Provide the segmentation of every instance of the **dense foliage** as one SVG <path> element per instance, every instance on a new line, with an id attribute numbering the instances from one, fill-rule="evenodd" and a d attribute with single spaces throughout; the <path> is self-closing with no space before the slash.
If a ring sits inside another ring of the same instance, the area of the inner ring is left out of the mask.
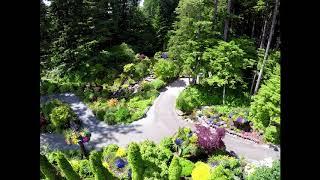
<path id="1" fill-rule="evenodd" d="M 262 167 L 258 167 L 253 173 L 249 175 L 246 179 L 251 180 L 262 180 L 260 179 L 267 180 L 280 180 L 280 161 L 274 161 L 272 165 L 272 167 L 265 167 L 267 166 Z"/>
<path id="2" fill-rule="evenodd" d="M 182 169 L 180 164 L 179 163 L 179 158 L 176 156 L 174 156 L 170 164 L 169 169 L 169 176 L 168 176 L 169 178 L 167 179 L 172 180 L 179 180 L 180 178 Z"/>
<path id="3" fill-rule="evenodd" d="M 44 174 L 47 179 L 52 180 L 57 180 L 62 179 L 62 178 L 56 169 L 53 165 L 49 163 L 48 158 L 47 160 L 46 156 L 40 154 L 40 169 L 43 174 Z"/>
<path id="4" fill-rule="evenodd" d="M 91 168 L 93 172 L 94 176 L 96 180 L 111 179 L 113 179 L 113 177 L 111 173 L 105 168 L 102 166 L 101 157 L 101 153 L 97 152 L 91 152 L 89 159 Z"/>
<path id="5" fill-rule="evenodd" d="M 245 168 L 246 164 L 243 160 L 231 156 L 223 149 L 219 151 L 214 151 L 206 156 L 199 155 L 179 157 L 179 153 L 176 150 L 176 145 L 186 147 L 183 143 L 188 142 L 189 145 L 195 143 L 196 147 L 202 148 L 198 143 L 198 139 L 203 139 L 202 135 L 192 131 L 188 128 L 181 128 L 174 136 L 163 138 L 159 144 L 147 140 L 139 143 L 130 143 L 127 147 L 123 147 L 113 144 L 104 147 L 102 151 L 90 151 L 89 160 L 80 158 L 80 152 L 71 150 L 67 151 L 49 152 L 44 155 L 48 158 L 47 166 L 52 168 L 50 172 L 58 175 L 67 171 L 73 172 L 67 175 L 71 177 L 80 176 L 81 179 L 172 179 L 189 178 L 202 180 L 205 179 L 251 179 L 279 179 L 279 161 L 274 163 L 273 167 L 258 167 L 254 168 L 252 173 L 245 175 Z M 224 131 L 220 130 L 216 134 L 223 135 Z M 181 139 L 182 145 L 176 140 Z M 56 167 L 58 171 L 53 171 Z M 44 165 L 40 170 L 43 171 Z"/>
<path id="6" fill-rule="evenodd" d="M 54 131 L 60 132 L 69 128 L 73 124 L 79 124 L 79 120 L 78 120 L 76 115 L 68 104 L 62 102 L 56 99 L 53 99 L 41 105 L 40 122 L 40 126 L 41 130 L 46 132 L 47 131 L 51 132 Z"/>
<path id="7" fill-rule="evenodd" d="M 280 71 L 278 66 L 275 70 L 268 81 L 262 86 L 258 92 L 258 94 L 254 96 L 253 101 L 251 105 L 251 109 L 250 114 L 257 128 L 264 130 L 266 140 L 278 144 L 280 139 L 280 82 Z"/>
<path id="8" fill-rule="evenodd" d="M 67 180 L 80 180 L 80 176 L 75 172 L 69 162 L 62 153 L 58 153 L 56 157 L 57 162 L 58 166 L 61 170 L 63 172 L 64 178 L 65 176 Z"/>

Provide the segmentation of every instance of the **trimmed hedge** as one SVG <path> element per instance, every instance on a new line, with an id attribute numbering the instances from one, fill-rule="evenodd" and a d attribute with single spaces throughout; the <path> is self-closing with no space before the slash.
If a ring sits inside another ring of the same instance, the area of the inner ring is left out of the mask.
<path id="1" fill-rule="evenodd" d="M 143 176 L 144 170 L 142 157 L 140 151 L 140 149 L 137 143 L 131 143 L 128 148 L 128 160 L 129 164 L 132 169 L 132 180 L 143 180 Z"/>
<path id="2" fill-rule="evenodd" d="M 58 180 L 62 179 L 62 178 L 59 173 L 54 166 L 50 163 L 46 157 L 46 156 L 40 154 L 40 169 L 41 171 L 47 179 L 52 180 Z"/>
<path id="3" fill-rule="evenodd" d="M 94 151 L 90 154 L 89 159 L 91 167 L 92 170 L 95 178 L 95 180 L 110 180 L 115 179 L 113 175 L 102 165 L 101 157 L 101 153 L 97 152 L 98 151 Z"/>
<path id="4" fill-rule="evenodd" d="M 60 168 L 67 180 L 80 180 L 80 176 L 75 172 L 69 162 L 62 153 L 58 153 L 56 158 L 59 169 Z"/>

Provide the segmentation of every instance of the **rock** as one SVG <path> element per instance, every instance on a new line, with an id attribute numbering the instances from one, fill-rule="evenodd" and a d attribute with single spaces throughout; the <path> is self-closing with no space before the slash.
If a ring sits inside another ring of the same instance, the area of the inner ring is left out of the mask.
<path id="1" fill-rule="evenodd" d="M 178 108 L 176 111 L 179 116 L 183 116 L 184 114 L 185 113 L 180 110 Z"/>

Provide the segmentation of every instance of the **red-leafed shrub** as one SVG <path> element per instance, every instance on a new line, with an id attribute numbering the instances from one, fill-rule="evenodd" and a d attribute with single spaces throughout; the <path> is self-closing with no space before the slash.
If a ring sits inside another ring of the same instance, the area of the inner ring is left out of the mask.
<path id="1" fill-rule="evenodd" d="M 196 125 L 196 133 L 198 137 L 198 144 L 199 146 L 205 153 L 210 154 L 216 150 L 223 149 L 225 148 L 225 145 L 222 139 L 225 135 L 225 130 L 222 128 L 218 128 L 215 133 L 212 132 L 209 127 L 206 127 L 202 125 Z"/>

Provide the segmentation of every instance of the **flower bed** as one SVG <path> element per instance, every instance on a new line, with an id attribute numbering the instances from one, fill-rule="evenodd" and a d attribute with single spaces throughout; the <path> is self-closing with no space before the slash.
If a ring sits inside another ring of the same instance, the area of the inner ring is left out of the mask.
<path id="1" fill-rule="evenodd" d="M 194 123 L 199 123 L 205 125 L 207 125 L 213 128 L 225 128 L 227 133 L 252 141 L 256 143 L 262 143 L 263 139 L 259 132 L 254 131 L 252 127 L 252 123 L 245 118 L 242 117 L 246 117 L 245 113 L 242 112 L 238 113 L 233 113 L 235 114 L 230 113 L 226 115 L 228 113 L 219 113 L 218 111 L 214 111 L 212 107 L 206 106 L 205 106 L 200 109 L 194 111 L 189 115 L 182 114 L 180 113 L 184 119 L 188 120 Z"/>
<path id="2" fill-rule="evenodd" d="M 126 149 L 113 144 L 109 145 L 100 152 L 92 151 L 88 162 L 93 163 L 92 154 L 99 154 L 99 159 L 97 159 L 100 163 L 94 165 L 111 174 L 116 179 L 128 179 L 140 177 L 140 179 L 167 179 L 170 177 L 175 177 L 182 179 L 246 179 L 246 176 L 254 171 L 247 162 L 226 151 L 222 139 L 225 131 L 221 128 L 214 130 L 208 126 L 197 125 L 195 132 L 188 128 L 180 128 L 173 136 L 164 138 L 159 144 L 147 140 L 139 143 L 130 143 Z M 78 155 L 74 159 L 69 152 L 68 159 L 76 173 L 79 173 L 82 179 L 97 177 L 99 172 L 87 168 L 93 164 L 87 164 L 87 160 L 79 159 Z M 51 163 L 55 166 L 55 159 L 54 152 L 46 155 Z"/>

